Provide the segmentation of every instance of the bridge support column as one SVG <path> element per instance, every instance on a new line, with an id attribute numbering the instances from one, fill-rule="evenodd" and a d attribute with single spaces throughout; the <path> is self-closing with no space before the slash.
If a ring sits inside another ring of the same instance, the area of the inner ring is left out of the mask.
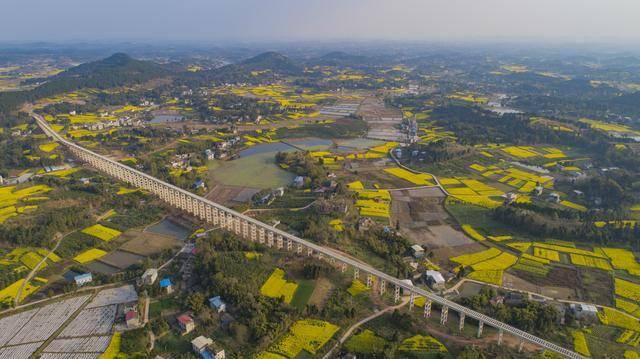
<path id="1" fill-rule="evenodd" d="M 243 220 L 242 223 L 242 232 L 243 238 L 248 239 L 249 237 L 249 222 L 245 220 Z"/>
<path id="2" fill-rule="evenodd" d="M 220 222 L 219 212 L 217 208 L 213 207 L 215 208 L 212 208 L 212 213 L 213 223 L 214 225 L 218 225 Z"/>
<path id="3" fill-rule="evenodd" d="M 287 239 L 287 251 L 291 251 L 293 247 L 293 242 L 290 238 L 288 241 Z"/>
<path id="4" fill-rule="evenodd" d="M 366 286 L 367 288 L 371 288 L 372 286 L 372 276 L 371 274 L 367 274 L 366 281 Z"/>
<path id="5" fill-rule="evenodd" d="M 261 227 L 258 231 L 258 237 L 259 243 L 264 244 L 265 242 L 265 229 Z"/>
<path id="6" fill-rule="evenodd" d="M 430 318 L 431 314 L 431 311 L 432 301 L 428 299 L 425 300 L 424 310 L 423 314 L 424 318 Z"/>
<path id="7" fill-rule="evenodd" d="M 297 251 L 298 256 L 299 255 L 302 253 L 303 249 L 303 245 L 299 243 L 298 242 L 296 253 Z"/>
<path id="8" fill-rule="evenodd" d="M 307 248 L 307 256 L 312 256 L 313 254 L 313 249 L 309 248 Z"/>
<path id="9" fill-rule="evenodd" d="M 484 322 L 480 321 L 478 327 L 477 336 L 479 339 L 482 335 L 483 330 Z"/>
<path id="10" fill-rule="evenodd" d="M 270 247 L 272 247 L 274 243 L 274 233 L 270 231 L 267 234 L 267 245 Z"/>
<path id="11" fill-rule="evenodd" d="M 385 293 L 386 289 L 386 281 L 381 278 L 378 278 L 379 282 L 379 291 L 381 295 Z"/>
<path id="12" fill-rule="evenodd" d="M 518 351 L 518 352 L 522 352 L 523 350 L 524 345 L 524 341 L 525 340 L 521 339 L 519 344 Z"/>
<path id="13" fill-rule="evenodd" d="M 283 237 L 280 235 L 278 235 L 276 241 L 277 245 L 277 249 L 282 249 L 283 247 Z"/>
<path id="14" fill-rule="evenodd" d="M 354 280 L 357 280 L 359 277 L 359 268 L 354 268 L 353 276 Z"/>
<path id="15" fill-rule="evenodd" d="M 415 297 L 415 295 L 412 291 L 410 294 L 409 307 L 409 311 L 412 311 L 412 309 L 414 305 Z"/>
<path id="16" fill-rule="evenodd" d="M 504 335 L 503 329 L 499 329 L 498 338 L 498 345 L 501 345 L 503 340 L 503 333 Z"/>
<path id="17" fill-rule="evenodd" d="M 236 235 L 240 235 L 241 233 L 241 223 L 240 218 L 236 217 L 234 219 L 235 229 L 235 233 Z"/>
<path id="18" fill-rule="evenodd" d="M 443 306 L 441 312 L 441 324 L 444 325 L 446 324 L 448 315 L 448 310 L 449 308 L 447 306 Z"/>
<path id="19" fill-rule="evenodd" d="M 400 298 L 400 287 L 397 285 L 396 284 L 394 291 L 394 302 L 397 303 L 399 302 Z"/>
<path id="20" fill-rule="evenodd" d="M 255 224 L 251 224 L 250 232 L 251 236 L 250 238 L 252 242 L 255 242 L 257 239 L 257 228 Z"/>
<path id="21" fill-rule="evenodd" d="M 341 272 L 344 273 L 345 273 L 347 269 L 347 265 L 346 263 L 342 263 L 341 266 Z"/>
<path id="22" fill-rule="evenodd" d="M 207 205 L 205 208 L 205 214 L 207 223 L 213 223 L 213 219 L 212 210 L 211 206 Z"/>
<path id="23" fill-rule="evenodd" d="M 465 313 L 460 313 L 459 316 L 459 331 L 462 332 L 464 328 L 465 320 Z"/>

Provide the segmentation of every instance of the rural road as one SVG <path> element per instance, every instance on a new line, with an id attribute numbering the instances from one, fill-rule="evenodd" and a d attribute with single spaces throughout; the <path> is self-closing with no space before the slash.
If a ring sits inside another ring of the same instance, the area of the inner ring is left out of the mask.
<path id="1" fill-rule="evenodd" d="M 323 358 L 324 359 L 330 358 L 332 353 L 350 337 L 355 330 L 364 324 L 386 313 L 393 311 L 402 307 L 406 305 L 409 301 L 409 297 L 404 297 L 401 303 L 397 305 L 388 307 L 384 309 L 374 313 L 367 317 L 359 321 L 350 327 L 343 335 L 339 340 L 327 353 Z"/>

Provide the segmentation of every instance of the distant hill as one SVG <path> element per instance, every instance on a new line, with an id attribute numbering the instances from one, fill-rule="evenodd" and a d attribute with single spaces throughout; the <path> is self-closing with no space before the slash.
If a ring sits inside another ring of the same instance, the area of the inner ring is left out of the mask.
<path id="1" fill-rule="evenodd" d="M 371 63 L 371 59 L 365 56 L 349 54 L 341 51 L 335 51 L 326 54 L 320 57 L 310 60 L 309 63 L 313 65 L 328 66 L 354 67 L 358 67 L 369 64 Z"/>
<path id="2" fill-rule="evenodd" d="M 31 90 L 15 92 L 0 93 L 0 112 L 10 111 L 18 107 L 21 103 L 55 95 L 60 93 L 77 90 L 83 88 L 96 88 L 103 89 L 142 83 L 157 78 L 165 76 L 171 73 L 164 66 L 148 61 L 136 60 L 123 53 L 117 53 L 107 58 L 76 66 L 46 79 L 44 83 Z"/>
<path id="3" fill-rule="evenodd" d="M 276 52 L 266 52 L 245 60 L 237 64 L 229 66 L 234 66 L 238 69 L 249 71 L 263 71 L 267 70 L 287 74 L 299 73 L 302 71 L 302 67 L 286 56 Z"/>
<path id="4" fill-rule="evenodd" d="M 107 88 L 144 82 L 162 76 L 167 75 L 168 71 L 160 65 L 149 61 L 143 61 L 134 59 L 123 53 L 117 53 L 109 57 L 101 60 L 79 65 L 62 72 L 50 78 L 41 88 L 52 87 L 67 87 L 71 86 L 84 87 Z"/>

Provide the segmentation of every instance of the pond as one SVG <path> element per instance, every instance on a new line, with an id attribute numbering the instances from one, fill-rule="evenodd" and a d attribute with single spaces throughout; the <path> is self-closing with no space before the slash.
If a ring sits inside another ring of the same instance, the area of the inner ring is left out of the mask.
<path id="1" fill-rule="evenodd" d="M 157 233 L 174 237 L 183 240 L 187 239 L 191 233 L 190 229 L 187 228 L 169 219 L 166 218 L 161 221 L 145 229 L 145 232 Z"/>
<path id="2" fill-rule="evenodd" d="M 290 185 L 296 175 L 292 173 L 284 170 L 277 165 L 275 161 L 275 156 L 277 152 L 290 152 L 298 150 L 294 146 L 310 150 L 317 150 L 328 149 L 333 143 L 329 140 L 314 138 L 306 138 L 304 139 L 297 139 L 287 140 L 287 143 L 278 142 L 256 145 L 244 150 L 239 153 L 239 158 L 229 161 L 210 161 L 208 165 L 210 175 L 216 182 L 224 185 L 246 187 L 260 189 L 275 188 Z"/>

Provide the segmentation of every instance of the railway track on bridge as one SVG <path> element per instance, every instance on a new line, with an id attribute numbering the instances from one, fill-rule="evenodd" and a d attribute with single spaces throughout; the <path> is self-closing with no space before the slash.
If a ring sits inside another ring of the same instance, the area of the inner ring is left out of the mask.
<path id="1" fill-rule="evenodd" d="M 503 332 L 521 338 L 521 348 L 524 341 L 533 343 L 544 349 L 552 351 L 568 358 L 581 359 L 585 357 L 570 350 L 465 307 L 431 292 L 391 276 L 372 267 L 276 228 L 156 178 L 84 148 L 64 138 L 52 129 L 43 117 L 31 111 L 32 116 L 46 135 L 66 146 L 68 150 L 83 161 L 117 179 L 147 190 L 156 195 L 170 205 L 183 210 L 209 223 L 220 226 L 244 238 L 265 243 L 271 247 L 275 244 L 278 249 L 294 250 L 294 244 L 298 254 L 302 254 L 305 249 L 308 256 L 315 255 L 322 259 L 327 259 L 333 264 L 340 266 L 343 272 L 352 267 L 355 278 L 359 278 L 361 272 L 366 275 L 367 286 L 371 286 L 375 281 L 381 294 L 385 292 L 387 285 L 394 285 L 394 298 L 397 303 L 400 299 L 400 290 L 410 295 L 409 310 L 413 307 L 414 299 L 418 296 L 425 297 L 424 316 L 430 317 L 432 302 L 441 305 L 441 323 L 446 324 L 448 310 L 459 312 L 460 328 L 462 330 L 466 316 L 479 321 L 478 336 L 481 336 L 484 325 L 491 326 L 499 331 L 498 341 L 501 345 Z"/>

